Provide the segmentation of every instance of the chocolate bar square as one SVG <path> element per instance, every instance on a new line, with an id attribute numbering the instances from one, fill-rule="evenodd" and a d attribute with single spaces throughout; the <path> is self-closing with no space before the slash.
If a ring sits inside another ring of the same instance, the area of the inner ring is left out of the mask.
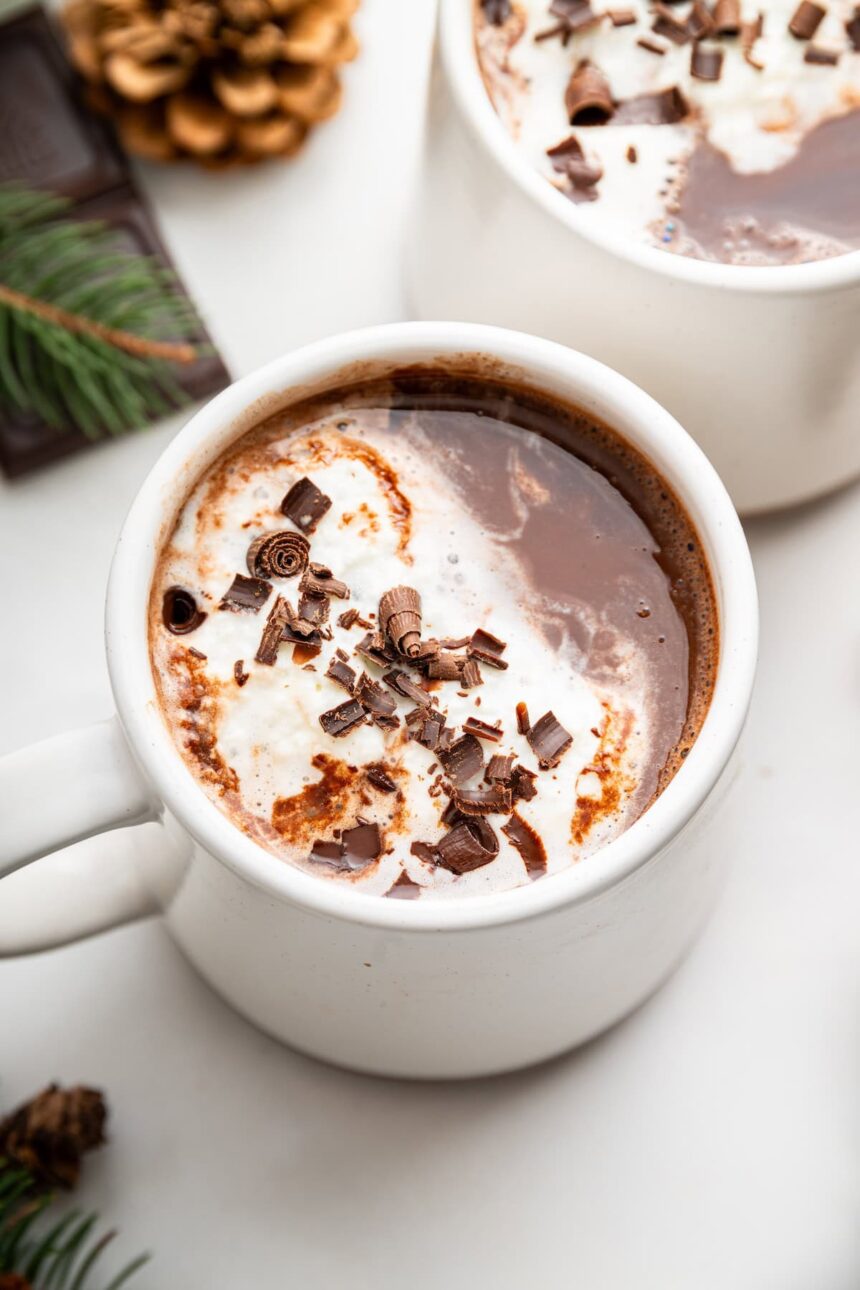
<path id="1" fill-rule="evenodd" d="M 66 59 L 44 10 L 32 9 L 0 25 L 0 183 L 14 181 L 69 197 L 74 202 L 69 214 L 76 219 L 99 219 L 115 230 L 118 249 L 154 256 L 169 268 L 172 263 L 148 207 L 133 182 L 125 158 L 108 123 L 91 114 L 83 103 L 74 71 Z M 0 405 L 0 467 L 10 477 L 17 477 L 96 442 L 73 425 L 59 430 L 45 424 L 38 416 L 22 414 Z M 203 331 L 194 341 L 212 351 L 188 366 L 176 366 L 174 377 L 192 401 L 201 399 L 227 386 L 231 377 Z"/>
<path id="2" fill-rule="evenodd" d="M 65 58 L 43 9 L 28 10 L 0 27 L 0 183 L 17 180 L 29 186 L 48 190 L 79 201 L 128 182 L 127 166 L 108 124 L 85 110 L 80 100 L 74 71 Z"/>

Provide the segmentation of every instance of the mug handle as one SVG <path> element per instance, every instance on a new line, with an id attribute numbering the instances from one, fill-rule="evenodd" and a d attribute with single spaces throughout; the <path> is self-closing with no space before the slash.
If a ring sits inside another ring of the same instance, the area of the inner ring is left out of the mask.
<path id="1" fill-rule="evenodd" d="M 0 957 L 57 946 L 157 911 L 157 901 L 142 881 L 142 860 L 156 850 L 165 851 L 169 843 L 163 826 L 157 823 L 158 805 L 134 763 L 116 718 L 46 740 L 0 759 L 0 879 L 5 879 L 0 890 Z M 37 860 L 42 862 L 27 873 L 14 873 Z M 119 830 L 100 842 L 97 835 Z"/>

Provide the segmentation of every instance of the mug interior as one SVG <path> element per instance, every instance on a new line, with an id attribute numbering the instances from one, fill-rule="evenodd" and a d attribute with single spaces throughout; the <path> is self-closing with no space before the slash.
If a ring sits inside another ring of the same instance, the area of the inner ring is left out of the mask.
<path id="1" fill-rule="evenodd" d="M 703 260 L 674 254 L 628 240 L 610 230 L 582 220 L 575 206 L 524 159 L 493 106 L 482 78 L 475 46 L 473 0 L 441 0 L 439 12 L 439 57 L 455 103 L 467 125 L 506 176 L 507 181 L 515 184 L 533 201 L 572 232 L 617 257 L 668 278 L 726 289 L 757 293 L 801 293 L 847 288 L 860 283 L 860 249 L 827 259 L 796 265 L 774 266 L 741 266 Z"/>
<path id="2" fill-rule="evenodd" d="M 751 694 L 757 643 L 756 593 L 749 552 L 734 508 L 711 464 L 671 416 L 639 388 L 595 360 L 539 338 L 485 326 L 454 323 L 408 323 L 368 329 L 323 341 L 288 355 L 235 383 L 202 408 L 169 445 L 142 487 L 126 520 L 111 570 L 106 613 L 108 664 L 118 711 L 136 757 L 168 809 L 205 849 L 268 893 L 325 914 L 373 925 L 421 929 L 471 927 L 527 918 L 566 903 L 588 899 L 627 876 L 675 836 L 707 797 L 728 761 L 741 730 Z M 237 829 L 203 793 L 175 746 L 160 713 L 149 657 L 147 619 L 150 587 L 158 555 L 191 488 L 202 473 L 242 434 L 287 405 L 361 380 L 379 378 L 404 365 L 417 363 L 460 375 L 473 374 L 510 381 L 579 407 L 632 444 L 674 490 L 697 530 L 712 575 L 719 619 L 720 653 L 711 705 L 686 761 L 653 804 L 627 830 L 588 859 L 530 885 L 503 892 L 446 901 L 409 902 L 385 900 L 306 873 L 272 855 Z"/>

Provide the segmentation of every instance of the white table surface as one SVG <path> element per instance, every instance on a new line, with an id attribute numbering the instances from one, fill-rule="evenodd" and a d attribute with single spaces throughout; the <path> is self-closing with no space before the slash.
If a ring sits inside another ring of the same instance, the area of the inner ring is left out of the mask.
<path id="1" fill-rule="evenodd" d="M 852 1290 L 860 1284 L 860 823 L 857 749 L 860 678 L 860 487 L 748 528 L 760 582 L 764 637 L 743 782 L 723 820 L 729 880 L 716 917 L 673 981 L 626 1024 L 577 1053 L 525 1074 L 465 1085 L 409 1085 L 352 1076 L 295 1055 L 241 1021 L 197 978 L 154 919 L 71 948 L 0 965 L 0 1106 L 9 1107 L 51 1078 L 105 1087 L 113 1110 L 110 1147 L 90 1159 L 81 1196 L 122 1229 L 124 1251 L 152 1248 L 156 1259 L 135 1283 L 139 1290 L 257 1288 L 381 1290 L 576 1288 L 580 1290 Z M 432 24 L 431 0 L 366 0 L 359 22 L 366 50 L 350 72 L 345 106 L 294 165 L 214 178 L 168 169 L 143 175 L 174 255 L 236 375 L 299 343 L 351 326 L 405 317 L 398 262 L 419 138 Z M 0 489 L 0 556 L 3 605 L 0 644 L 0 752 L 107 715 L 111 707 L 101 639 L 102 600 L 112 545 L 137 485 L 177 426 L 177 421 Z M 56 627 L 43 635 L 34 624 L 47 609 Z"/>

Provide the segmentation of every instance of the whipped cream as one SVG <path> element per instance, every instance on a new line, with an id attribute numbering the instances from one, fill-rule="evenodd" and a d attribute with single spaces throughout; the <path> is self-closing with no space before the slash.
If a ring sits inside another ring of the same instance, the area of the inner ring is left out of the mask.
<path id="1" fill-rule="evenodd" d="M 481 742 L 485 754 L 514 753 L 519 764 L 536 773 L 537 796 L 515 808 L 545 847 L 548 874 L 557 872 L 597 851 L 641 813 L 644 770 L 653 760 L 650 667 L 634 640 L 599 618 L 586 602 L 577 606 L 575 634 L 566 628 L 556 605 L 539 594 L 504 534 L 492 531 L 470 509 L 468 479 L 455 481 L 445 454 L 406 412 L 393 432 L 384 409 L 346 407 L 296 429 L 286 417 L 201 478 L 186 502 L 160 562 L 151 597 L 151 653 L 167 726 L 205 792 L 241 828 L 278 856 L 327 880 L 350 882 L 366 893 L 384 895 L 405 872 L 425 898 L 469 895 L 511 888 L 531 881 L 522 856 L 502 832 L 507 816 L 487 816 L 499 840 L 499 854 L 491 863 L 460 876 L 411 853 L 413 841 L 436 842 L 447 829 L 440 817 L 449 800 L 439 787 L 439 756 L 408 737 L 404 717 L 413 701 L 397 698 L 399 726 L 389 730 L 368 722 L 340 738 L 324 733 L 319 716 L 350 697 L 325 671 L 337 647 L 348 653 L 350 666 L 379 679 L 385 670 L 354 654 L 365 629 L 338 625 L 339 615 L 352 606 L 367 618 L 387 590 L 406 583 L 421 592 L 423 638 L 460 638 L 481 627 L 505 641 L 505 671 L 481 664 L 483 684 L 466 691 L 456 682 L 441 682 L 431 692 L 459 736 L 469 716 L 504 728 L 500 743 Z M 218 607 L 235 574 L 246 573 L 247 547 L 260 533 L 294 527 L 279 508 L 292 483 L 307 476 L 333 503 L 310 536 L 310 560 L 328 566 L 350 588 L 350 599 L 331 601 L 330 638 L 309 665 L 292 661 L 293 645 L 283 641 L 273 667 L 253 661 L 276 593 L 298 605 L 298 579 L 272 579 L 274 589 L 260 612 L 231 612 Z M 336 873 L 310 859 L 311 843 L 356 824 L 359 818 L 380 824 L 382 857 L 359 872 Z M 524 700 L 534 723 L 550 709 L 574 741 L 555 769 L 542 770 L 526 738 L 516 732 L 515 708 Z M 546 500 L 514 438 L 498 449 L 508 453 L 510 503 L 521 524 Z M 189 635 L 172 635 L 162 623 L 162 595 L 173 585 L 189 589 L 207 618 Z M 584 671 L 583 642 L 597 638 L 613 665 L 596 679 Z M 388 795 L 367 784 L 366 767 L 382 764 L 399 790 Z M 552 447 L 532 434 L 531 453 Z"/>
<path id="2" fill-rule="evenodd" d="M 663 125 L 619 124 L 573 128 L 589 162 L 604 172 L 589 201 L 581 201 L 576 212 L 583 222 L 601 225 L 626 238 L 692 254 L 702 251 L 675 238 L 672 221 L 688 160 L 703 138 L 724 154 L 738 174 L 768 173 L 791 161 L 809 132 L 822 122 L 860 108 L 860 54 L 852 48 L 844 27 L 856 8 L 852 0 L 830 0 L 812 43 L 839 52 L 838 64 L 821 66 L 803 60 L 810 43 L 798 40 L 787 30 L 798 0 L 772 0 L 766 5 L 744 2 L 741 16 L 748 22 L 764 13 L 763 32 L 750 51 L 761 71 L 744 59 L 741 38 L 707 40 L 704 46 L 724 51 L 720 79 L 706 82 L 691 75 L 691 43 L 680 45 L 653 35 L 653 8 L 642 0 L 594 1 L 595 13 L 627 8 L 637 16 L 635 24 L 616 28 L 608 20 L 573 35 L 565 46 L 558 38 L 534 40 L 556 23 L 547 0 L 515 0 L 512 14 L 502 26 L 492 26 L 477 8 L 476 33 L 479 61 L 493 105 L 528 162 L 558 188 L 565 190 L 565 182 L 552 166 L 546 151 L 572 134 L 564 103 L 565 88 L 579 60 L 590 60 L 605 74 L 616 102 L 678 87 L 693 111 L 681 122 Z M 796 259 L 822 258 L 852 248 L 813 229 L 802 229 Z M 638 46 L 640 37 L 656 39 L 665 52 L 657 55 Z M 683 22 L 691 5 L 673 4 L 671 13 Z M 744 260 L 728 251 L 717 258 Z"/>

